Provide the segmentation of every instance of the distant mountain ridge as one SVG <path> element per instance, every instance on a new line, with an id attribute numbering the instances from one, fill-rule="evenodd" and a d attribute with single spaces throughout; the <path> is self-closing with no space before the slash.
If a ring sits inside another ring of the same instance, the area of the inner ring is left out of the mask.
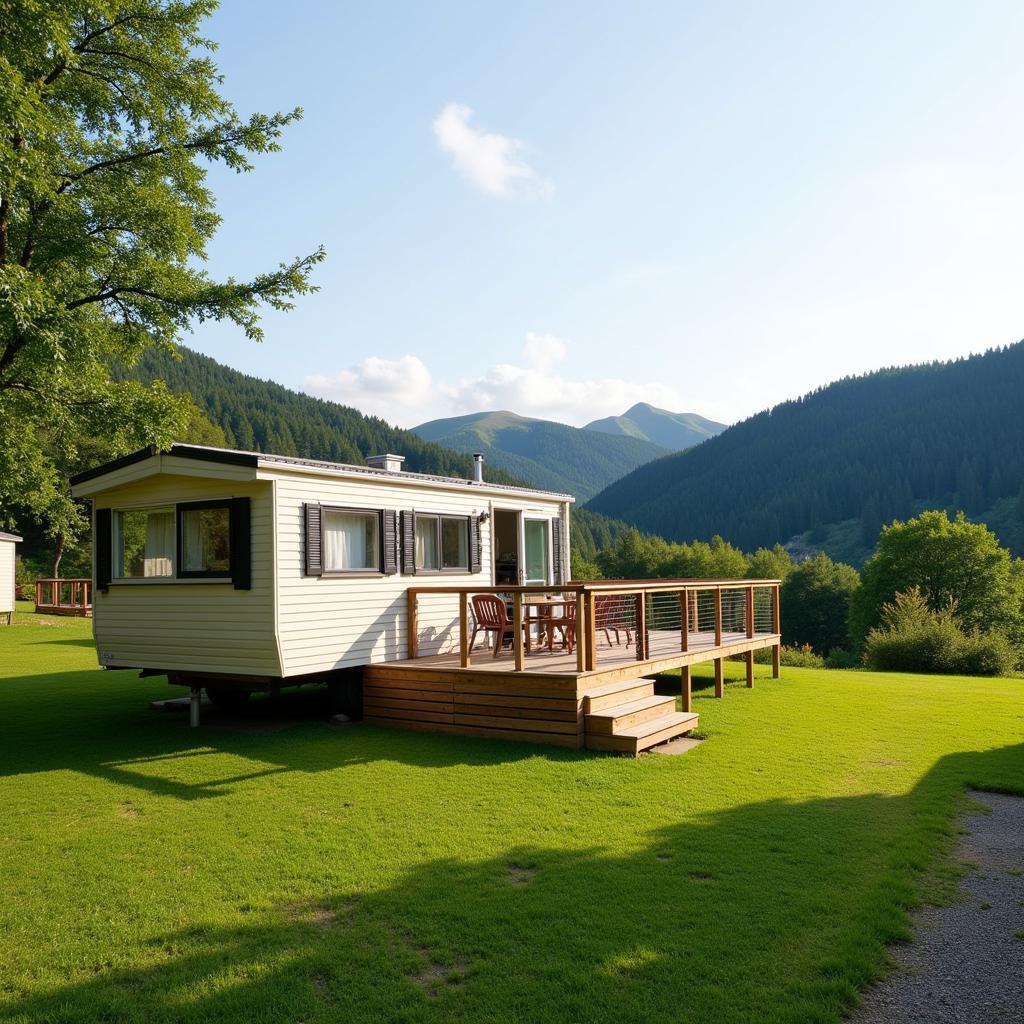
<path id="1" fill-rule="evenodd" d="M 682 451 L 723 432 L 727 426 L 692 413 L 674 413 L 643 402 L 636 404 L 620 416 L 598 419 L 586 424 L 583 429 L 611 435 L 623 435 L 647 441 L 671 451 Z"/>
<path id="2" fill-rule="evenodd" d="M 690 449 L 642 467 L 609 486 L 589 503 L 589 508 L 673 540 L 709 539 L 716 534 L 747 550 L 800 536 L 811 546 L 841 540 L 846 550 L 857 551 L 857 539 L 870 551 L 883 524 L 912 515 L 926 507 L 964 510 L 970 517 L 992 524 L 1004 545 L 1024 550 L 1024 342 L 951 362 L 887 369 L 837 382 L 755 416 Z"/>
<path id="3" fill-rule="evenodd" d="M 524 417 L 507 410 L 483 412 L 430 421 L 412 429 L 423 439 L 463 453 L 482 452 L 488 464 L 546 489 L 571 493 L 583 502 L 612 482 L 641 465 L 668 454 L 669 450 L 637 437 L 608 435 L 597 436 L 582 429 L 546 420 Z"/>

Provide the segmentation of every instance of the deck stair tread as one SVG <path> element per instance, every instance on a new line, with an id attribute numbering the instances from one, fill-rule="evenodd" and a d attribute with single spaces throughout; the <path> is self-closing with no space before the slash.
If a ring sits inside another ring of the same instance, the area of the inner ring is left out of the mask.
<path id="1" fill-rule="evenodd" d="M 699 721 L 698 714 L 685 712 L 672 712 L 667 714 L 631 725 L 618 728 L 613 732 L 604 732 L 588 729 L 585 738 L 586 745 L 589 749 L 610 751 L 636 755 L 643 751 L 676 738 L 696 728 Z"/>
<path id="2" fill-rule="evenodd" d="M 620 733 L 623 727 L 638 724 L 643 721 L 660 717 L 675 711 L 675 698 L 671 696 L 661 696 L 651 695 L 596 711 L 587 715 L 587 728 L 594 731 Z"/>
<path id="3" fill-rule="evenodd" d="M 587 714 L 595 714 L 608 708 L 654 695 L 654 684 L 650 679 L 636 678 L 622 681 L 609 683 L 589 688 L 583 692 L 584 709 Z"/>
<path id="4" fill-rule="evenodd" d="M 616 735 L 626 737 L 634 737 L 638 739 L 643 739 L 660 732 L 667 728 L 684 725 L 691 726 L 696 724 L 698 717 L 697 713 L 679 712 L 673 712 L 666 715 L 617 730 Z"/>

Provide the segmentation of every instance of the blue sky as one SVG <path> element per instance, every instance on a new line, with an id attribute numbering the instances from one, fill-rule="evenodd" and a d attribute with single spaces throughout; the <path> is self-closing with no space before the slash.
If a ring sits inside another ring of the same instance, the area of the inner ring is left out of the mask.
<path id="1" fill-rule="evenodd" d="M 325 243 L 329 260 L 315 274 L 321 289 L 288 314 L 268 313 L 260 347 L 225 325 L 202 325 L 185 343 L 241 369 L 384 416 L 400 425 L 491 407 L 580 424 L 642 400 L 731 422 L 849 373 L 977 351 L 1024 337 L 1024 64 L 1024 7 L 1014 3 L 649 3 L 275 4 L 227 0 L 209 26 L 228 95 L 243 112 L 304 106 L 306 118 L 287 132 L 282 153 L 260 158 L 252 175 L 212 172 L 224 222 L 211 251 L 211 271 L 243 277 Z"/>

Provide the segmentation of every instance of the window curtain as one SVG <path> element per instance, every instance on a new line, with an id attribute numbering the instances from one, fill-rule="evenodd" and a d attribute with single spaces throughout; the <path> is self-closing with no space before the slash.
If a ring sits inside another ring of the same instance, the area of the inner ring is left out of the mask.
<path id="1" fill-rule="evenodd" d="M 205 540 L 203 528 L 203 518 L 200 512 L 193 510 L 184 512 L 181 517 L 182 541 L 182 569 L 186 571 L 203 571 L 206 567 L 206 561 Z"/>
<path id="2" fill-rule="evenodd" d="M 146 522 L 146 536 L 143 563 L 143 577 L 167 577 L 173 575 L 173 554 L 175 546 L 175 515 L 173 511 L 149 512 Z"/>
<path id="3" fill-rule="evenodd" d="M 324 565 L 326 569 L 363 569 L 369 566 L 367 545 L 368 527 L 368 520 L 366 516 L 337 513 L 326 513 L 323 518 L 322 537 Z"/>
<path id="4" fill-rule="evenodd" d="M 416 554 L 416 564 L 417 568 L 432 569 L 439 568 L 437 545 L 437 531 L 438 519 L 433 516 L 426 517 L 418 516 L 416 520 L 416 536 L 415 540 Z"/>

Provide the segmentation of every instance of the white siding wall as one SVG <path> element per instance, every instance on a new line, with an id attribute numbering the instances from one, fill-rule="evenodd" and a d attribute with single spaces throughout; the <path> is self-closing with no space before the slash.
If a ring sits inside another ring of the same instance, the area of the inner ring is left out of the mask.
<path id="1" fill-rule="evenodd" d="M 481 524 L 481 558 L 483 570 L 480 574 L 402 575 L 375 577 L 311 577 L 304 574 L 304 502 L 375 509 L 409 510 L 470 516 L 490 512 L 492 506 L 525 509 L 544 517 L 557 518 L 561 510 L 560 502 L 525 498 L 511 493 L 506 497 L 463 489 L 419 486 L 375 477 L 355 480 L 291 473 L 276 474 L 278 550 L 278 628 L 285 676 L 399 659 L 407 657 L 406 591 L 410 586 L 492 585 L 491 520 Z M 419 600 L 420 652 L 427 655 L 457 648 L 458 598 L 451 595 Z"/>
<path id="2" fill-rule="evenodd" d="M 215 478 L 232 474 L 232 468 L 189 462 L 186 468 L 203 472 L 203 476 L 172 475 L 180 459 L 167 459 L 169 472 L 97 494 L 95 508 L 142 507 L 186 501 L 248 496 L 251 500 L 252 556 L 252 590 L 235 590 L 229 582 L 112 582 L 108 593 L 95 592 L 93 625 L 100 663 L 147 668 L 276 676 L 280 675 L 280 663 L 274 631 L 274 602 L 273 483 Z"/>
<path id="3" fill-rule="evenodd" d="M 7 540 L 0 539 L 0 614 L 5 614 L 14 610 L 15 584 L 15 542 Z"/>

